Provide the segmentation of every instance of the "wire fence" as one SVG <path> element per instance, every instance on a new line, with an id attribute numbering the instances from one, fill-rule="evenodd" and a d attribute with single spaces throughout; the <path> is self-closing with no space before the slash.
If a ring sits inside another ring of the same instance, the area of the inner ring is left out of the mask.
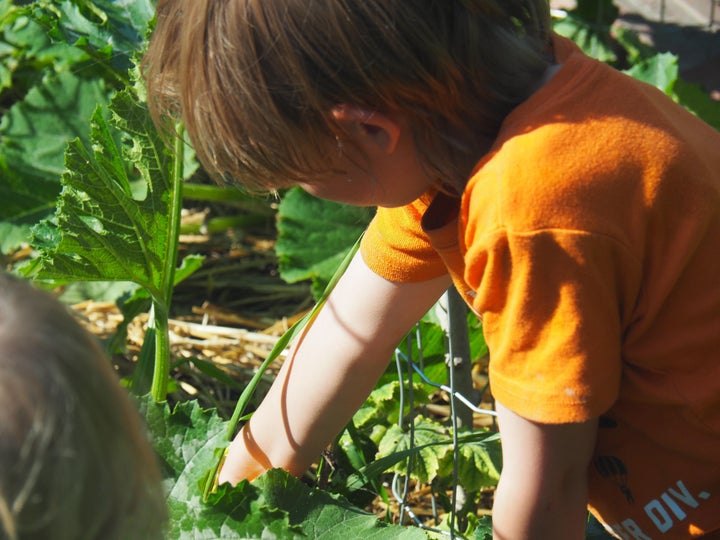
<path id="1" fill-rule="evenodd" d="M 437 308 L 440 312 L 441 325 L 447 336 L 447 349 L 448 385 L 432 381 L 425 373 L 422 336 L 419 327 L 406 338 L 406 353 L 399 348 L 395 352 L 395 362 L 401 387 L 399 410 L 404 411 L 406 406 L 412 415 L 415 408 L 415 397 L 413 389 L 413 374 L 417 374 L 425 384 L 442 391 L 449 396 L 453 454 L 453 465 L 451 499 L 448 525 L 450 530 L 443 530 L 428 526 L 413 512 L 408 502 L 413 459 L 409 456 L 405 475 L 395 472 L 390 485 L 392 494 L 399 506 L 399 520 L 402 524 L 409 518 L 415 525 L 425 530 L 452 538 L 463 538 L 460 532 L 456 530 L 458 503 L 461 498 L 461 489 L 458 476 L 458 455 L 460 447 L 458 443 L 458 431 L 461 426 L 473 427 L 472 418 L 473 413 L 484 415 L 497 416 L 495 410 L 479 408 L 475 404 L 478 400 L 472 387 L 470 350 L 467 327 L 467 308 L 457 292 L 452 287 L 438 304 Z M 415 448 L 414 423 L 409 421 L 410 449 Z M 438 523 L 437 503 L 434 493 L 430 493 L 435 522 Z M 401 427 L 406 420 L 401 413 L 398 421 Z"/>

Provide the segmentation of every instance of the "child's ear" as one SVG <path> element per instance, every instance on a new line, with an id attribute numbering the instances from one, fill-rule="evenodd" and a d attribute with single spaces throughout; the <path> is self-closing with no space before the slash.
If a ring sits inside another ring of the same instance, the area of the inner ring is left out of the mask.
<path id="1" fill-rule="evenodd" d="M 390 115 L 371 109 L 344 104 L 332 107 L 331 114 L 333 119 L 349 134 L 368 151 L 379 150 L 386 155 L 394 152 L 401 134 L 401 125 L 399 120 Z"/>

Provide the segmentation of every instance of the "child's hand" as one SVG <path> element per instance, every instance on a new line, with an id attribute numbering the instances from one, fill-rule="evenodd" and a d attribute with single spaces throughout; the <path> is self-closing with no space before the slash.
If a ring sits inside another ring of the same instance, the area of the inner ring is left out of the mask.
<path id="1" fill-rule="evenodd" d="M 252 481 L 266 471 L 272 468 L 272 465 L 259 447 L 253 443 L 249 426 L 246 425 L 236 437 L 228 449 L 218 476 L 218 484 L 227 483 L 234 485 L 243 480 Z"/>

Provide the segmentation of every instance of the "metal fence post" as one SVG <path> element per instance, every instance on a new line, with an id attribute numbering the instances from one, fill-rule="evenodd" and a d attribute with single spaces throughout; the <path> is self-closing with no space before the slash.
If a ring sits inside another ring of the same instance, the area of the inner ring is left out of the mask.
<path id="1" fill-rule="evenodd" d="M 448 338 L 448 369 L 453 371 L 454 390 L 463 395 L 477 404 L 477 392 L 473 389 L 472 374 L 472 361 L 470 354 L 467 320 L 468 309 L 464 301 L 455 288 L 451 287 L 446 293 L 447 297 L 448 326 L 447 330 Z M 464 427 L 473 428 L 473 411 L 463 406 L 456 409 L 456 414 L 459 425 Z"/>

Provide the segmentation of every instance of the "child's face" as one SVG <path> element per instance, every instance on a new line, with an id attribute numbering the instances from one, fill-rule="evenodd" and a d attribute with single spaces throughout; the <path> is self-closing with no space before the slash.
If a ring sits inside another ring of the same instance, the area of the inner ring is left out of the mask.
<path id="1" fill-rule="evenodd" d="M 398 207 L 408 204 L 429 190 L 434 183 L 421 166 L 412 135 L 403 121 L 377 113 L 367 116 L 357 116 L 352 110 L 345 126 L 353 144 L 330 147 L 328 154 L 334 173 L 313 182 L 300 184 L 303 189 L 316 197 L 358 206 Z"/>

